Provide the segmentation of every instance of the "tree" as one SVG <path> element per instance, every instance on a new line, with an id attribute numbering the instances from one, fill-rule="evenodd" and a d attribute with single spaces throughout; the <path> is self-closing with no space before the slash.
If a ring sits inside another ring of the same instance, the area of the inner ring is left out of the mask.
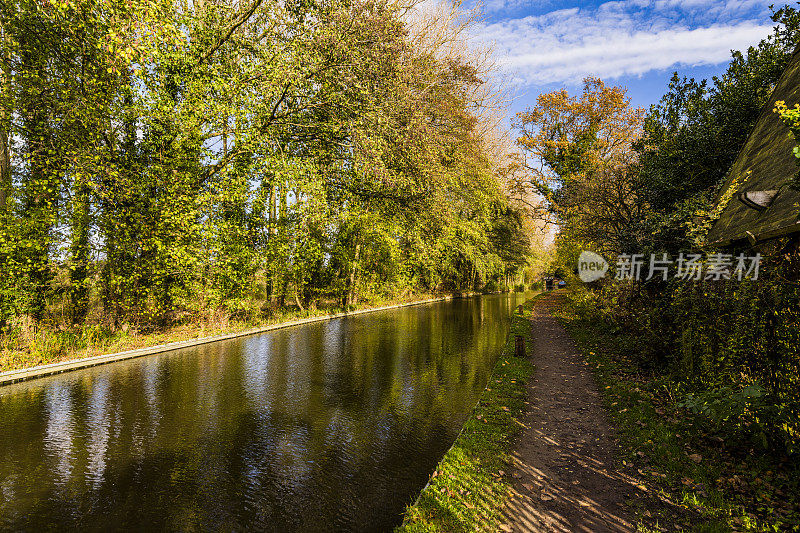
<path id="1" fill-rule="evenodd" d="M 321 299 L 348 307 L 365 298 L 391 297 L 411 291 L 470 290 L 523 267 L 526 252 L 519 213 L 510 207 L 502 183 L 501 160 L 492 121 L 484 110 L 497 104 L 484 61 L 463 47 L 464 20 L 452 25 L 447 11 L 423 27 L 414 27 L 401 4 L 382 0 L 336 0 L 320 3 L 255 0 L 251 2 L 207 1 L 186 4 L 157 0 L 89 0 L 77 3 L 0 0 L 4 44 L 0 114 L 0 265 L 9 275 L 0 280 L 0 327 L 7 328 L 25 314 L 39 327 L 54 325 L 64 316 L 77 329 L 87 322 L 104 322 L 111 330 L 126 324 L 142 329 L 165 328 L 177 322 L 222 316 L 254 321 L 276 305 L 303 308 Z"/>
<path id="2" fill-rule="evenodd" d="M 689 242 L 688 231 L 692 218 L 699 209 L 708 208 L 714 194 L 744 143 L 800 40 L 800 13 L 788 6 L 774 12 L 772 18 L 778 24 L 771 35 L 745 52 L 733 51 L 731 62 L 723 75 L 709 82 L 683 78 L 674 73 L 668 91 L 657 105 L 651 107 L 645 120 L 643 136 L 636 144 L 640 166 L 636 186 L 651 214 L 630 228 L 631 240 L 636 246 L 655 241 L 663 249 L 675 251 Z"/>
<path id="3" fill-rule="evenodd" d="M 633 181 L 638 156 L 631 147 L 641 134 L 644 110 L 632 108 L 623 88 L 606 86 L 600 79 L 586 78 L 582 95 L 571 98 L 565 90 L 539 95 L 535 108 L 518 114 L 515 125 L 520 133 L 517 142 L 526 157 L 525 166 L 529 173 L 530 187 L 545 199 L 547 208 L 557 221 L 582 240 L 594 243 L 602 248 L 617 249 L 622 239 L 622 229 L 640 217 L 641 207 Z"/>

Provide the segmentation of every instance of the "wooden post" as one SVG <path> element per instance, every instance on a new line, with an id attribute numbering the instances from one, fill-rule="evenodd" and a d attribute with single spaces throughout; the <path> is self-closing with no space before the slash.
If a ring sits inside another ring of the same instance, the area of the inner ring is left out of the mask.
<path id="1" fill-rule="evenodd" d="M 523 336 L 517 335 L 515 338 L 515 356 L 521 358 L 526 358 L 525 340 Z"/>

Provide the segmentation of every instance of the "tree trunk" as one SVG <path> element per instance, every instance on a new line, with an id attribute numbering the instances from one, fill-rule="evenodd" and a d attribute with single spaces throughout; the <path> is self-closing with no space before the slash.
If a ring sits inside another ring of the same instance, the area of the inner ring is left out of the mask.
<path id="1" fill-rule="evenodd" d="M 89 233 L 90 229 L 90 191 L 82 179 L 75 187 L 75 191 L 73 203 L 72 218 L 71 268 L 70 273 L 70 314 L 73 324 L 81 323 L 85 318 L 88 308 L 88 266 L 90 255 Z"/>
<path id="2" fill-rule="evenodd" d="M 53 168 L 48 151 L 54 144 L 53 133 L 50 128 L 48 111 L 51 107 L 45 99 L 46 67 L 42 50 L 38 49 L 34 38 L 29 42 L 21 42 L 21 72 L 28 75 L 21 88 L 20 110 L 24 131 L 23 140 L 29 169 L 22 189 L 21 202 L 22 216 L 27 222 L 23 238 L 29 243 L 24 253 L 29 284 L 28 309 L 33 319 L 37 321 L 42 318 L 46 304 L 46 295 L 51 277 L 49 254 L 52 242 L 51 230 L 56 219 L 57 201 L 60 192 L 57 180 L 59 176 Z"/>
<path id="3" fill-rule="evenodd" d="M 294 293 L 295 299 L 296 304 L 300 310 L 301 311 L 305 311 L 305 309 L 301 302 L 301 300 L 299 294 L 301 289 L 300 288 L 298 283 L 295 283 L 295 289 Z"/>
<path id="4" fill-rule="evenodd" d="M 279 225 L 279 231 L 280 239 L 283 240 L 286 238 L 286 234 L 285 227 L 286 223 L 287 207 L 286 188 L 284 184 L 280 184 L 278 193 L 279 197 L 279 212 L 278 217 Z M 289 277 L 288 273 L 285 269 L 285 265 L 288 264 L 288 257 L 286 257 L 282 263 L 284 270 L 280 275 L 281 283 L 281 290 L 279 296 L 278 307 L 285 307 L 285 301 L 286 293 L 288 289 Z"/>
<path id="5" fill-rule="evenodd" d="M 10 110 L 4 108 L 0 108 L 0 213 L 6 211 L 9 196 L 12 190 L 12 181 L 10 161 Z M 11 89 L 11 78 L 10 65 L 6 57 L 3 57 L 2 82 L 2 90 L 6 95 L 10 95 Z M 0 32 L 2 32 L 2 47 L 5 56 L 8 48 L 6 45 L 8 39 L 6 30 L 0 27 Z"/>
<path id="6" fill-rule="evenodd" d="M 268 238 L 268 246 L 272 246 L 275 232 L 275 216 L 276 212 L 275 205 L 275 190 L 274 185 L 270 182 L 269 189 L 269 195 L 268 218 L 267 226 Z M 275 275 L 274 266 L 271 265 L 268 274 L 266 292 L 267 299 L 271 306 L 275 284 Z"/>
<path id="7" fill-rule="evenodd" d="M 10 155 L 8 139 L 8 130 L 6 127 L 7 122 L 3 116 L 0 116 L 0 213 L 5 212 L 7 208 L 8 199 L 12 189 L 12 184 L 10 162 Z"/>
<path id="8" fill-rule="evenodd" d="M 361 245 L 360 242 L 356 244 L 354 258 L 347 281 L 345 296 L 343 302 L 343 306 L 346 310 L 350 305 L 354 305 L 356 296 L 355 292 L 356 274 L 358 266 L 358 262 L 360 257 L 360 249 Z"/>

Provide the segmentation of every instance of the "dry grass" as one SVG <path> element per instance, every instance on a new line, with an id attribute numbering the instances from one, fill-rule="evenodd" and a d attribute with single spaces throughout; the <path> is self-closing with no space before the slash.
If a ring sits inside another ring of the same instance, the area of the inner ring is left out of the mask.
<path id="1" fill-rule="evenodd" d="M 333 314 L 342 310 L 332 306 L 301 310 L 295 307 L 288 307 L 276 310 L 270 317 L 259 320 L 235 320 L 225 313 L 211 312 L 161 331 L 142 332 L 126 325 L 114 330 L 97 323 L 71 329 L 57 329 L 37 328 L 21 318 L 13 329 L 16 333 L 0 337 L 0 371 L 7 371 L 87 357 L 136 349 L 162 344 L 243 331 L 304 318 Z M 442 296 L 433 294 L 416 294 L 398 298 L 374 300 L 360 304 L 356 309 L 367 309 L 424 300 Z"/>

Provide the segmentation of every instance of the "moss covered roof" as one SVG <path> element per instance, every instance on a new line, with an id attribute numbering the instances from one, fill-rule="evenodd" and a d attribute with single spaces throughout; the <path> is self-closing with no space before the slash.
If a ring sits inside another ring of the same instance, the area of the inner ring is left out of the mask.
<path id="1" fill-rule="evenodd" d="M 793 153 L 794 141 L 788 129 L 773 110 L 775 102 L 782 100 L 790 107 L 800 102 L 800 46 L 777 83 L 770 99 L 762 110 L 756 124 L 729 171 L 726 182 L 718 197 L 718 202 L 736 181 L 738 189 L 710 230 L 708 236 L 708 244 L 723 246 L 748 238 L 748 232 L 759 241 L 800 231 L 798 220 L 800 213 L 800 192 L 791 188 L 790 183 L 798 168 Z M 740 192 L 778 190 L 778 194 L 768 208 L 759 211 L 748 206 L 737 198 Z"/>

